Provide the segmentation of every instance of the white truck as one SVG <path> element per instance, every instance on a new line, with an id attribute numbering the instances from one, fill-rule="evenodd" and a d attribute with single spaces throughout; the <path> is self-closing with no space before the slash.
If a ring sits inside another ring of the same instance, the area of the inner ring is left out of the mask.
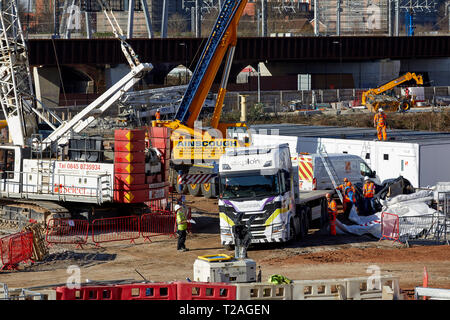
<path id="1" fill-rule="evenodd" d="M 327 189 L 334 189 L 331 179 L 319 154 L 299 153 L 297 157 L 293 157 L 293 164 L 294 166 L 298 164 L 298 184 L 300 191 L 322 190 Z M 354 184 L 359 183 L 363 183 L 364 177 L 367 176 L 373 180 L 376 184 L 380 185 L 381 183 L 379 178 L 376 174 L 362 158 L 355 155 L 334 153 L 324 155 L 332 166 L 333 171 L 336 175 L 335 179 L 337 184 L 341 184 L 344 178 L 346 178 Z"/>
<path id="2" fill-rule="evenodd" d="M 323 160 L 317 155 L 297 155 L 291 157 L 288 143 L 279 145 L 257 146 L 227 149 L 219 161 L 219 211 L 221 242 L 225 247 L 230 248 L 234 245 L 232 230 L 236 217 L 243 213 L 243 222 L 256 214 L 250 228 L 252 237 L 251 243 L 286 242 L 293 239 L 299 239 L 306 235 L 311 222 L 320 219 L 320 227 L 328 221 L 326 195 L 334 187 L 329 176 L 327 182 L 324 176 L 323 164 L 316 162 Z M 329 163 L 336 167 L 334 171 L 339 178 L 345 178 L 345 168 L 354 168 L 354 173 L 348 176 L 351 181 L 358 182 L 362 180 L 366 174 L 376 178 L 375 174 L 360 157 L 348 155 L 327 155 Z M 311 167 L 311 177 L 319 178 L 321 190 L 317 190 L 311 183 L 308 187 L 300 174 L 301 162 L 304 158 L 310 158 L 315 165 Z M 361 170 L 363 163 L 365 171 Z M 345 162 L 351 163 L 346 167 Z"/>

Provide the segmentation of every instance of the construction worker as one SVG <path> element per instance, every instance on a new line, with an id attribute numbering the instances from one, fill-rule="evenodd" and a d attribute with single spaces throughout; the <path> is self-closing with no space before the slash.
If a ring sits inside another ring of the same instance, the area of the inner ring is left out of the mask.
<path id="1" fill-rule="evenodd" d="M 155 114 L 155 118 L 156 120 L 160 120 L 161 116 L 160 109 L 158 108 Z"/>
<path id="2" fill-rule="evenodd" d="M 336 235 L 336 217 L 338 213 L 337 209 L 337 205 L 334 199 L 333 200 L 330 193 L 327 193 L 326 196 L 327 201 L 328 205 L 328 211 L 330 226 L 330 234 L 332 235 Z"/>
<path id="3" fill-rule="evenodd" d="M 350 199 L 347 197 L 345 197 L 345 189 L 349 180 L 346 177 L 342 180 L 344 181 L 343 184 L 340 185 L 336 188 L 341 192 L 343 199 L 343 204 L 342 202 L 344 213 L 346 210 L 346 208 L 349 201 L 350 203 Z"/>
<path id="4" fill-rule="evenodd" d="M 408 100 L 409 96 L 409 90 L 407 87 L 405 90 L 405 98 L 407 98 Z"/>
<path id="5" fill-rule="evenodd" d="M 348 181 L 344 190 L 344 202 L 347 202 L 345 208 L 344 215 L 347 219 L 349 216 L 349 214 L 353 205 L 356 205 L 356 199 L 355 190 L 351 182 L 349 181 Z"/>
<path id="6" fill-rule="evenodd" d="M 187 232 L 187 221 L 184 207 L 181 205 L 177 203 L 174 207 L 176 214 L 177 231 L 178 237 L 177 250 L 180 251 L 184 252 L 190 250 L 185 247 L 185 243 Z"/>
<path id="7" fill-rule="evenodd" d="M 364 211 L 368 214 L 372 214 L 373 211 L 372 202 L 375 192 L 375 186 L 374 182 L 370 180 L 370 179 L 367 175 L 364 179 L 363 191 L 364 201 Z"/>
<path id="8" fill-rule="evenodd" d="M 374 127 L 376 127 L 378 140 L 387 140 L 386 128 L 387 124 L 386 119 L 386 114 L 384 114 L 383 109 L 379 107 L 377 115 L 375 113 L 374 120 Z"/>

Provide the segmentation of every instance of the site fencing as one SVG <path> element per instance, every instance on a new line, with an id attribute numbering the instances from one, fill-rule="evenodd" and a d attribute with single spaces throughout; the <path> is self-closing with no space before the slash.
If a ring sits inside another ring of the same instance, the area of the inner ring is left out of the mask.
<path id="1" fill-rule="evenodd" d="M 294 280 L 289 284 L 274 284 L 265 282 L 237 283 L 184 281 L 166 282 L 134 283 L 111 285 L 83 285 L 79 288 L 70 288 L 63 286 L 56 288 L 56 300 L 402 300 L 398 277 L 390 275 L 381 275 L 377 277 L 364 277 L 337 279 L 309 280 Z"/>
<path id="2" fill-rule="evenodd" d="M 46 241 L 48 245 L 61 244 L 76 244 L 78 248 L 87 243 L 90 235 L 93 243 L 97 245 L 108 242 L 129 240 L 132 244 L 137 239 L 141 237 L 152 242 L 149 238 L 164 235 L 174 238 L 177 230 L 176 216 L 173 212 L 162 210 L 155 210 L 154 212 L 137 216 L 116 217 L 112 218 L 96 219 L 90 224 L 85 220 L 80 220 L 57 218 L 51 219 L 47 225 L 46 234 Z M 186 216 L 188 223 L 188 232 L 192 234 L 191 211 L 189 207 Z"/>
<path id="3" fill-rule="evenodd" d="M 176 231 L 176 215 L 170 215 L 155 213 L 151 213 L 149 214 L 145 214 L 141 216 L 141 236 L 146 240 L 151 241 L 150 237 L 161 235 L 168 235 L 171 237 L 175 235 Z"/>
<path id="4" fill-rule="evenodd" d="M 97 245 L 100 243 L 116 241 L 120 241 L 129 240 L 133 243 L 135 239 L 140 238 L 140 221 L 139 216 L 128 216 L 124 217 L 117 217 L 111 218 L 97 219 L 92 222 L 92 241 Z"/>
<path id="5" fill-rule="evenodd" d="M 89 225 L 88 221 L 84 220 L 62 219 L 51 219 L 48 223 L 47 227 L 46 236 L 46 240 L 49 245 L 56 244 L 77 244 L 77 247 L 82 247 L 80 246 L 87 243 L 89 229 Z"/>
<path id="6" fill-rule="evenodd" d="M 3 265 L 1 269 L 16 269 L 19 263 L 24 262 L 32 261 L 31 259 L 33 251 L 33 233 L 29 231 L 27 232 L 23 232 L 17 233 L 0 238 L 0 254 L 2 265 Z"/>
<path id="7" fill-rule="evenodd" d="M 401 242 L 407 245 L 414 243 L 422 243 L 433 242 L 437 244 L 444 243 L 448 243 L 447 234 L 450 228 L 447 228 L 448 223 L 447 216 L 438 211 L 433 214 L 410 216 L 399 216 L 394 214 L 383 212 L 382 215 L 382 233 L 380 240 L 385 239 Z"/>

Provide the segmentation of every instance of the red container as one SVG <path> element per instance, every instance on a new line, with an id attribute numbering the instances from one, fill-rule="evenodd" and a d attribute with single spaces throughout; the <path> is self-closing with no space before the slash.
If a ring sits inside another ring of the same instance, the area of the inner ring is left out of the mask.
<path id="1" fill-rule="evenodd" d="M 126 203 L 141 203 L 149 201 L 149 190 L 147 189 L 145 190 L 128 191 L 122 190 L 118 190 L 114 191 L 114 200 L 115 202 Z"/>
<path id="2" fill-rule="evenodd" d="M 170 149 L 170 141 L 169 139 L 157 138 L 151 138 L 150 142 L 151 146 L 155 148 L 167 150 L 169 147 Z"/>
<path id="3" fill-rule="evenodd" d="M 118 183 L 114 185 L 114 190 L 117 191 L 133 191 L 144 190 L 148 190 L 148 184 L 132 184 Z"/>
<path id="4" fill-rule="evenodd" d="M 136 152 L 140 151 L 141 152 L 145 151 L 145 141 L 143 140 L 141 141 L 115 141 L 114 148 L 115 151 L 124 152 Z"/>
<path id="5" fill-rule="evenodd" d="M 144 129 L 131 129 L 133 130 L 127 129 L 119 129 L 114 131 L 114 140 L 117 141 L 133 141 L 131 142 L 141 141 L 145 140 L 145 136 L 146 130 Z"/>
<path id="6" fill-rule="evenodd" d="M 170 129 L 166 127 L 149 127 L 149 134 L 150 138 L 166 138 L 170 137 Z"/>
<path id="7" fill-rule="evenodd" d="M 114 171 L 116 175 L 117 173 L 122 174 L 132 174 L 130 173 L 139 174 L 139 173 L 144 174 L 145 172 L 145 163 L 132 163 L 134 164 L 126 163 L 115 163 L 114 167 Z"/>
<path id="8" fill-rule="evenodd" d="M 114 184 L 120 184 L 120 183 L 129 185 L 132 184 L 142 184 L 146 183 L 146 178 L 145 174 L 141 173 L 135 174 L 136 173 L 128 174 L 129 173 L 122 174 L 116 173 L 114 176 Z"/>
<path id="9" fill-rule="evenodd" d="M 116 151 L 114 154 L 114 160 L 117 164 L 117 162 L 130 163 L 141 163 L 145 162 L 145 153 L 141 151 L 135 152 L 124 152 Z"/>

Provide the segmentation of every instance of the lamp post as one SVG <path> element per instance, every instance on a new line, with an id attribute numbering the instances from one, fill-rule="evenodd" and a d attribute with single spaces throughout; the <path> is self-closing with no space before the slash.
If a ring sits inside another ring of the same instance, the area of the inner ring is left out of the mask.
<path id="1" fill-rule="evenodd" d="M 188 69 L 187 64 L 187 43 L 183 42 L 178 45 L 185 47 L 183 48 L 185 48 L 184 52 L 185 64 L 185 84 L 187 84 L 188 83 L 187 78 Z"/>
<path id="2" fill-rule="evenodd" d="M 342 87 L 342 43 L 339 41 L 333 41 L 333 44 L 339 45 L 339 91 Z M 340 93 L 339 95 L 339 102 L 340 100 Z"/>

